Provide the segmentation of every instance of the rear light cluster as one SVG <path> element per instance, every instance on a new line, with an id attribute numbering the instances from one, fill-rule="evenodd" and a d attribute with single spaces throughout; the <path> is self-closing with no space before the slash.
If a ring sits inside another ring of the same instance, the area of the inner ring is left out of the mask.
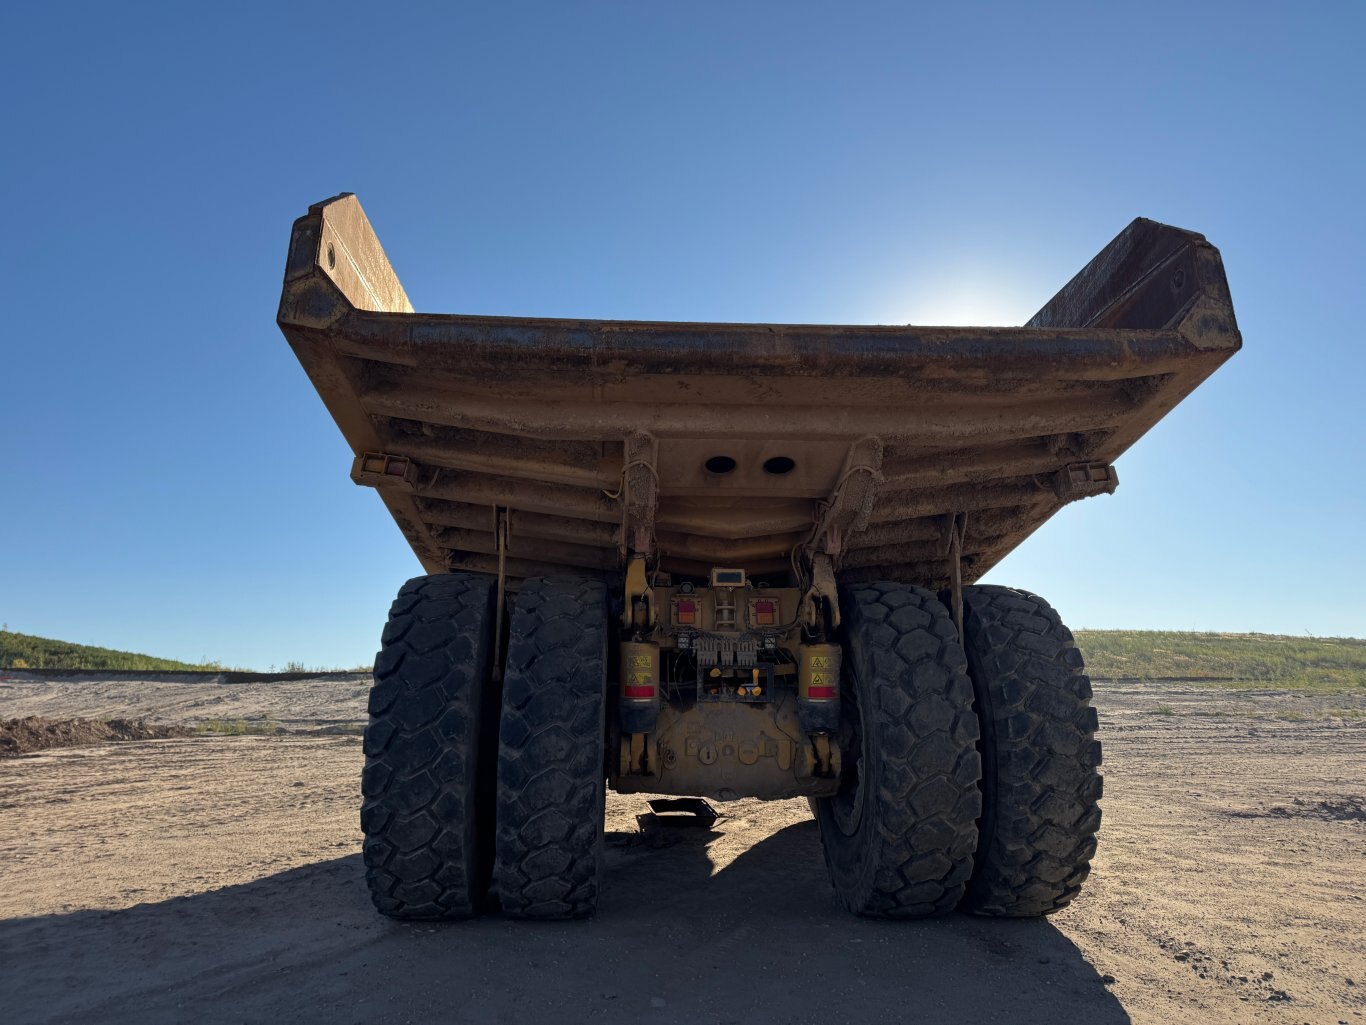
<path id="1" fill-rule="evenodd" d="M 772 628 L 779 624 L 781 612 L 779 600 L 767 598 L 758 598 L 749 600 L 749 620 L 747 626 L 751 628 Z M 672 601 L 672 624 L 676 627 L 702 628 L 698 597 L 691 595 L 675 597 Z M 718 623 L 717 629 L 723 629 Z"/>

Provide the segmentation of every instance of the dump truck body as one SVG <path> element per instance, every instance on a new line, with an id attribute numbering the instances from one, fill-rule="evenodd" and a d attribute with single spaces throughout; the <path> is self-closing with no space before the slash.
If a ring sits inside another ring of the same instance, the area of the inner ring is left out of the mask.
<path id="1" fill-rule="evenodd" d="M 1219 254 L 1201 235 L 1136 219 L 1021 329 L 669 323 L 415 314 L 357 200 L 345 194 L 312 207 L 293 227 L 278 323 L 353 450 L 352 480 L 377 490 L 427 572 L 399 591 L 377 656 L 363 781 L 366 872 L 377 908 L 398 918 L 469 917 L 492 891 L 511 917 L 550 918 L 589 914 L 596 904 L 604 780 L 617 791 L 713 797 L 811 798 L 832 883 L 845 905 L 860 914 L 913 918 L 961 907 L 989 915 L 1044 915 L 1067 905 L 1086 878 L 1100 821 L 1100 751 L 1089 682 L 1071 634 L 1047 602 L 1028 591 L 974 583 L 1066 503 L 1116 489 L 1115 459 L 1241 346 Z"/>
<path id="2" fill-rule="evenodd" d="M 497 509 L 508 510 L 503 569 L 513 579 L 561 570 L 611 572 L 624 565 L 629 530 L 653 532 L 662 571 L 705 576 L 712 564 L 741 565 L 755 575 L 784 571 L 794 550 L 825 529 L 840 533 L 839 567 L 849 579 L 892 578 L 945 587 L 948 525 L 954 514 L 967 514 L 962 540 L 962 580 L 971 584 L 1070 500 L 1114 490 L 1116 458 L 1230 356 L 1240 343 L 1218 252 L 1201 236 L 1144 220 L 1135 220 L 1022 329 L 665 323 L 416 314 L 354 196 L 315 205 L 294 227 L 279 323 L 355 453 L 354 480 L 377 488 L 426 571 L 498 571 Z"/>

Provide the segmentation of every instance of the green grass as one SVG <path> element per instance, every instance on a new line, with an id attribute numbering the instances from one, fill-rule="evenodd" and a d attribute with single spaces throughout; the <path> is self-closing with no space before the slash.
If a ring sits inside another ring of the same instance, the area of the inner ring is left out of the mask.
<path id="1" fill-rule="evenodd" d="M 1133 678 L 1156 681 L 1171 679 L 1233 690 L 1273 689 L 1315 694 L 1342 694 L 1366 698 L 1366 640 L 1346 638 L 1320 638 L 1254 634 L 1200 633 L 1156 631 L 1078 630 L 1075 635 L 1094 679 Z M 0 630 L 0 668 L 47 668 L 145 670 L 221 670 L 227 667 L 217 662 L 190 663 L 77 644 Z M 311 671 L 300 663 L 289 662 L 284 671 Z M 352 671 L 369 672 L 368 665 Z"/>
<path id="2" fill-rule="evenodd" d="M 225 668 L 219 663 L 195 664 L 134 653 L 84 645 L 23 634 L 5 630 L 0 632 L 0 668 L 145 670 L 152 671 L 216 670 Z"/>
<path id="3" fill-rule="evenodd" d="M 1347 638 L 1319 638 L 1258 634 L 1196 633 L 1154 631 L 1078 630 L 1075 635 L 1093 679 L 1135 678 L 1145 680 L 1179 680 L 1234 690 L 1273 689 L 1319 694 L 1350 694 L 1366 697 L 1366 640 Z"/>
<path id="4" fill-rule="evenodd" d="M 0 669 L 69 669 L 155 671 L 251 671 L 227 665 L 217 660 L 206 660 L 200 663 L 190 663 L 135 653 L 77 644 L 0 629 Z M 269 672 L 305 673 L 326 672 L 370 672 L 372 667 L 368 665 L 350 668 L 326 667 L 309 667 L 301 662 L 290 661 L 278 670 L 272 665 Z"/>

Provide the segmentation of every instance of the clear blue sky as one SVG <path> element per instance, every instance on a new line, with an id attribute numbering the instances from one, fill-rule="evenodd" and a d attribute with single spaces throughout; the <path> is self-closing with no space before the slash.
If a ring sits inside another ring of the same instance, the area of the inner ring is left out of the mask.
<path id="1" fill-rule="evenodd" d="M 719 3 L 323 4 L 11 4 L 0 27 L 5 231 L 0 379 L 0 621 L 27 632 L 187 659 L 216 658 L 240 665 L 361 663 L 371 658 L 392 592 L 419 567 L 375 495 L 348 481 L 349 451 L 273 322 L 290 222 L 312 202 L 344 190 L 358 193 L 417 309 L 439 312 L 739 321 L 1020 324 L 1136 214 L 1204 232 L 1223 252 L 1246 348 L 1119 461 L 1120 491 L 1066 508 L 991 575 L 1049 596 L 1072 625 L 1366 635 L 1363 288 L 1366 281 L 1366 5 L 1357 2 L 1065 5 Z"/>

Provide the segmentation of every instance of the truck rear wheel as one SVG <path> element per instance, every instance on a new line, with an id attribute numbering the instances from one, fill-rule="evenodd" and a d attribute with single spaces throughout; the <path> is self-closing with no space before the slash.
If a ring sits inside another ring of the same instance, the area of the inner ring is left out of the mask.
<path id="1" fill-rule="evenodd" d="M 959 902 L 971 873 L 980 811 L 978 729 L 964 655 L 949 613 L 931 592 L 895 582 L 858 585 L 844 596 L 845 669 L 841 692 L 842 782 L 838 795 L 813 801 L 830 878 L 843 904 L 857 914 L 879 917 L 915 918 L 950 912 Z"/>
<path id="2" fill-rule="evenodd" d="M 983 810 L 976 866 L 962 906 L 978 914 L 1019 917 L 1046 915 L 1065 907 L 1080 891 L 1096 848 L 1102 786 L 1096 712 L 1090 705 L 1092 688 L 1071 633 L 1048 603 L 1035 594 L 1005 587 L 978 585 L 963 589 L 965 646 L 981 724 Z"/>
<path id="3" fill-rule="evenodd" d="M 604 746 L 608 605 L 606 587 L 598 580 L 571 578 L 526 579 L 517 595 L 510 616 L 497 770 L 496 890 L 505 913 L 516 918 L 561 919 L 590 915 L 596 907 L 605 797 Z"/>
<path id="4" fill-rule="evenodd" d="M 408 580 L 393 603 L 375 663 L 364 749 L 362 824 L 367 883 L 376 908 L 387 916 L 404 919 L 459 919 L 476 915 L 486 898 L 492 872 L 492 742 L 482 740 L 480 722 L 490 698 L 496 584 L 491 578 L 470 574 L 442 574 Z"/>

